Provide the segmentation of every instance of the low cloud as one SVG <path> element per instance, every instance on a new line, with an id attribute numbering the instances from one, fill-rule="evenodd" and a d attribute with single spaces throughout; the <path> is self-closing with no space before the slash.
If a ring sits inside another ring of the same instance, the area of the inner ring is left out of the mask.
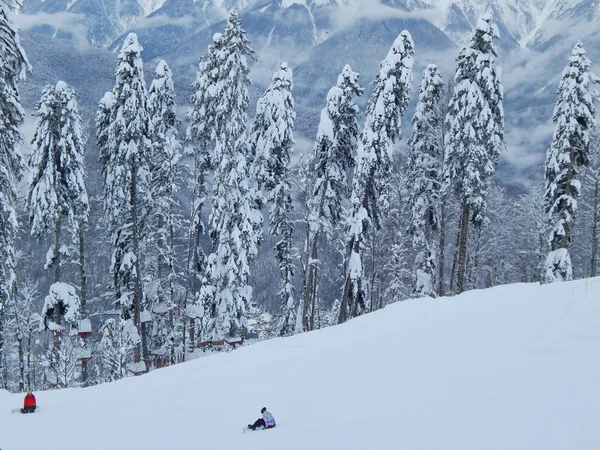
<path id="1" fill-rule="evenodd" d="M 134 29 L 139 30 L 144 30 L 158 27 L 167 25 L 177 27 L 186 28 L 197 25 L 197 21 L 191 16 L 186 16 L 177 18 L 173 18 L 163 14 L 154 16 L 138 19 L 135 24 Z"/>
<path id="2" fill-rule="evenodd" d="M 68 33 L 73 36 L 75 41 L 81 49 L 85 49 L 89 47 L 88 36 L 88 30 L 85 24 L 86 20 L 85 15 L 66 12 L 51 14 L 46 13 L 26 14 L 19 14 L 15 16 L 15 21 L 18 27 L 22 30 L 28 31 L 37 27 L 46 26 L 50 26 L 57 30 L 61 30 Z"/>
<path id="3" fill-rule="evenodd" d="M 360 19 L 388 19 L 392 18 L 409 19 L 423 19 L 435 23 L 440 19 L 442 11 L 436 8 L 417 10 L 408 12 L 382 4 L 373 0 L 351 0 L 336 10 L 334 14 L 334 22 L 337 28 L 344 28 L 350 26 Z"/>

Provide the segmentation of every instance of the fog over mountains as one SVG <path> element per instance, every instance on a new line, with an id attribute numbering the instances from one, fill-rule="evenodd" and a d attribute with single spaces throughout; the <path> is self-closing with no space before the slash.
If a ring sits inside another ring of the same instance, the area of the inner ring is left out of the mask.
<path id="1" fill-rule="evenodd" d="M 258 58 L 251 68 L 255 98 L 261 93 L 280 61 L 287 61 L 294 69 L 295 86 L 294 93 L 298 109 L 297 140 L 300 149 L 309 147 L 314 139 L 319 110 L 323 107 L 326 94 L 346 62 L 361 74 L 361 82 L 364 87 L 372 81 L 379 63 L 400 31 L 407 28 L 414 37 L 416 52 L 415 88 L 420 81 L 420 73 L 429 62 L 438 64 L 447 80 L 453 76 L 455 59 L 461 47 L 467 40 L 478 17 L 485 11 L 492 11 L 502 36 L 499 45 L 505 92 L 507 149 L 502 158 L 499 174 L 501 182 L 507 186 L 520 187 L 542 172 L 542 163 L 553 129 L 551 119 L 558 82 L 571 50 L 578 39 L 582 40 L 597 74 L 600 60 L 600 3 L 595 0 L 382 0 L 25 0 L 17 18 L 24 46 L 33 66 L 33 74 L 21 88 L 26 109 L 31 112 L 44 84 L 63 79 L 75 87 L 87 117 L 92 117 L 103 92 L 112 89 L 117 50 L 127 32 L 136 32 L 142 45 L 149 79 L 158 60 L 164 58 L 173 69 L 182 113 L 186 110 L 189 85 L 195 76 L 199 57 L 204 54 L 213 34 L 223 30 L 227 10 L 238 9 Z M 411 108 L 404 119 L 405 134 L 398 151 L 403 151 L 410 129 Z"/>

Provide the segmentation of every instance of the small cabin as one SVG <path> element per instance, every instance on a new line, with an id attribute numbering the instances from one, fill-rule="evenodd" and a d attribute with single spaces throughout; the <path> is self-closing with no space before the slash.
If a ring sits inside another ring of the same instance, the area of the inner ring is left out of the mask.
<path id="1" fill-rule="evenodd" d="M 143 361 L 141 361 L 137 363 L 132 363 L 128 366 L 128 370 L 135 376 L 138 376 L 147 373 L 148 369 L 147 363 Z"/>
<path id="2" fill-rule="evenodd" d="M 83 320 L 78 320 L 76 325 L 77 331 L 77 335 L 83 338 L 86 338 L 92 334 L 92 327 L 90 319 L 81 319 Z"/>
<path id="3" fill-rule="evenodd" d="M 227 337 L 223 340 L 233 349 L 237 348 L 236 347 L 236 345 L 243 345 L 243 338 L 238 336 L 233 336 L 235 337 Z"/>
<path id="4" fill-rule="evenodd" d="M 79 358 L 80 361 L 86 361 L 90 360 L 92 356 L 90 348 L 83 348 Z"/>

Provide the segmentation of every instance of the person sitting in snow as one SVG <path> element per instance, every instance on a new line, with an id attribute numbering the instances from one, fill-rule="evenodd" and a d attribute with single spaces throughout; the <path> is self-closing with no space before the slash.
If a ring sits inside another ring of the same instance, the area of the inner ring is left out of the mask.
<path id="1" fill-rule="evenodd" d="M 24 399 L 24 406 L 21 410 L 21 413 L 34 413 L 37 407 L 36 404 L 36 399 L 31 390 L 28 390 Z"/>
<path id="2" fill-rule="evenodd" d="M 256 428 L 263 427 L 267 429 L 272 428 L 276 426 L 275 420 L 272 414 L 264 407 L 261 409 L 262 417 L 257 420 L 253 425 L 248 424 L 248 428 L 254 431 Z"/>

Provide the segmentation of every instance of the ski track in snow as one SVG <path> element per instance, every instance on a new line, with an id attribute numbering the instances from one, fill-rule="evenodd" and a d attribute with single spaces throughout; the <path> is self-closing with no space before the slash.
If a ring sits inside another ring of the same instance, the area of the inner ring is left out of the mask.
<path id="1" fill-rule="evenodd" d="M 600 441 L 600 278 L 551 285 L 519 284 L 473 291 L 451 298 L 406 300 L 339 326 L 287 338 L 275 339 L 163 369 L 145 375 L 85 389 L 36 392 L 41 414 L 11 415 L 10 410 L 21 405 L 23 396 L 0 391 L 0 408 L 6 412 L 0 424 L 0 447 L 5 450 L 162 450 L 190 448 L 217 450 L 304 450 L 309 449 L 384 450 L 598 450 Z M 242 434 L 241 428 L 258 418 L 261 406 L 266 406 L 277 419 L 277 429 Z"/>

